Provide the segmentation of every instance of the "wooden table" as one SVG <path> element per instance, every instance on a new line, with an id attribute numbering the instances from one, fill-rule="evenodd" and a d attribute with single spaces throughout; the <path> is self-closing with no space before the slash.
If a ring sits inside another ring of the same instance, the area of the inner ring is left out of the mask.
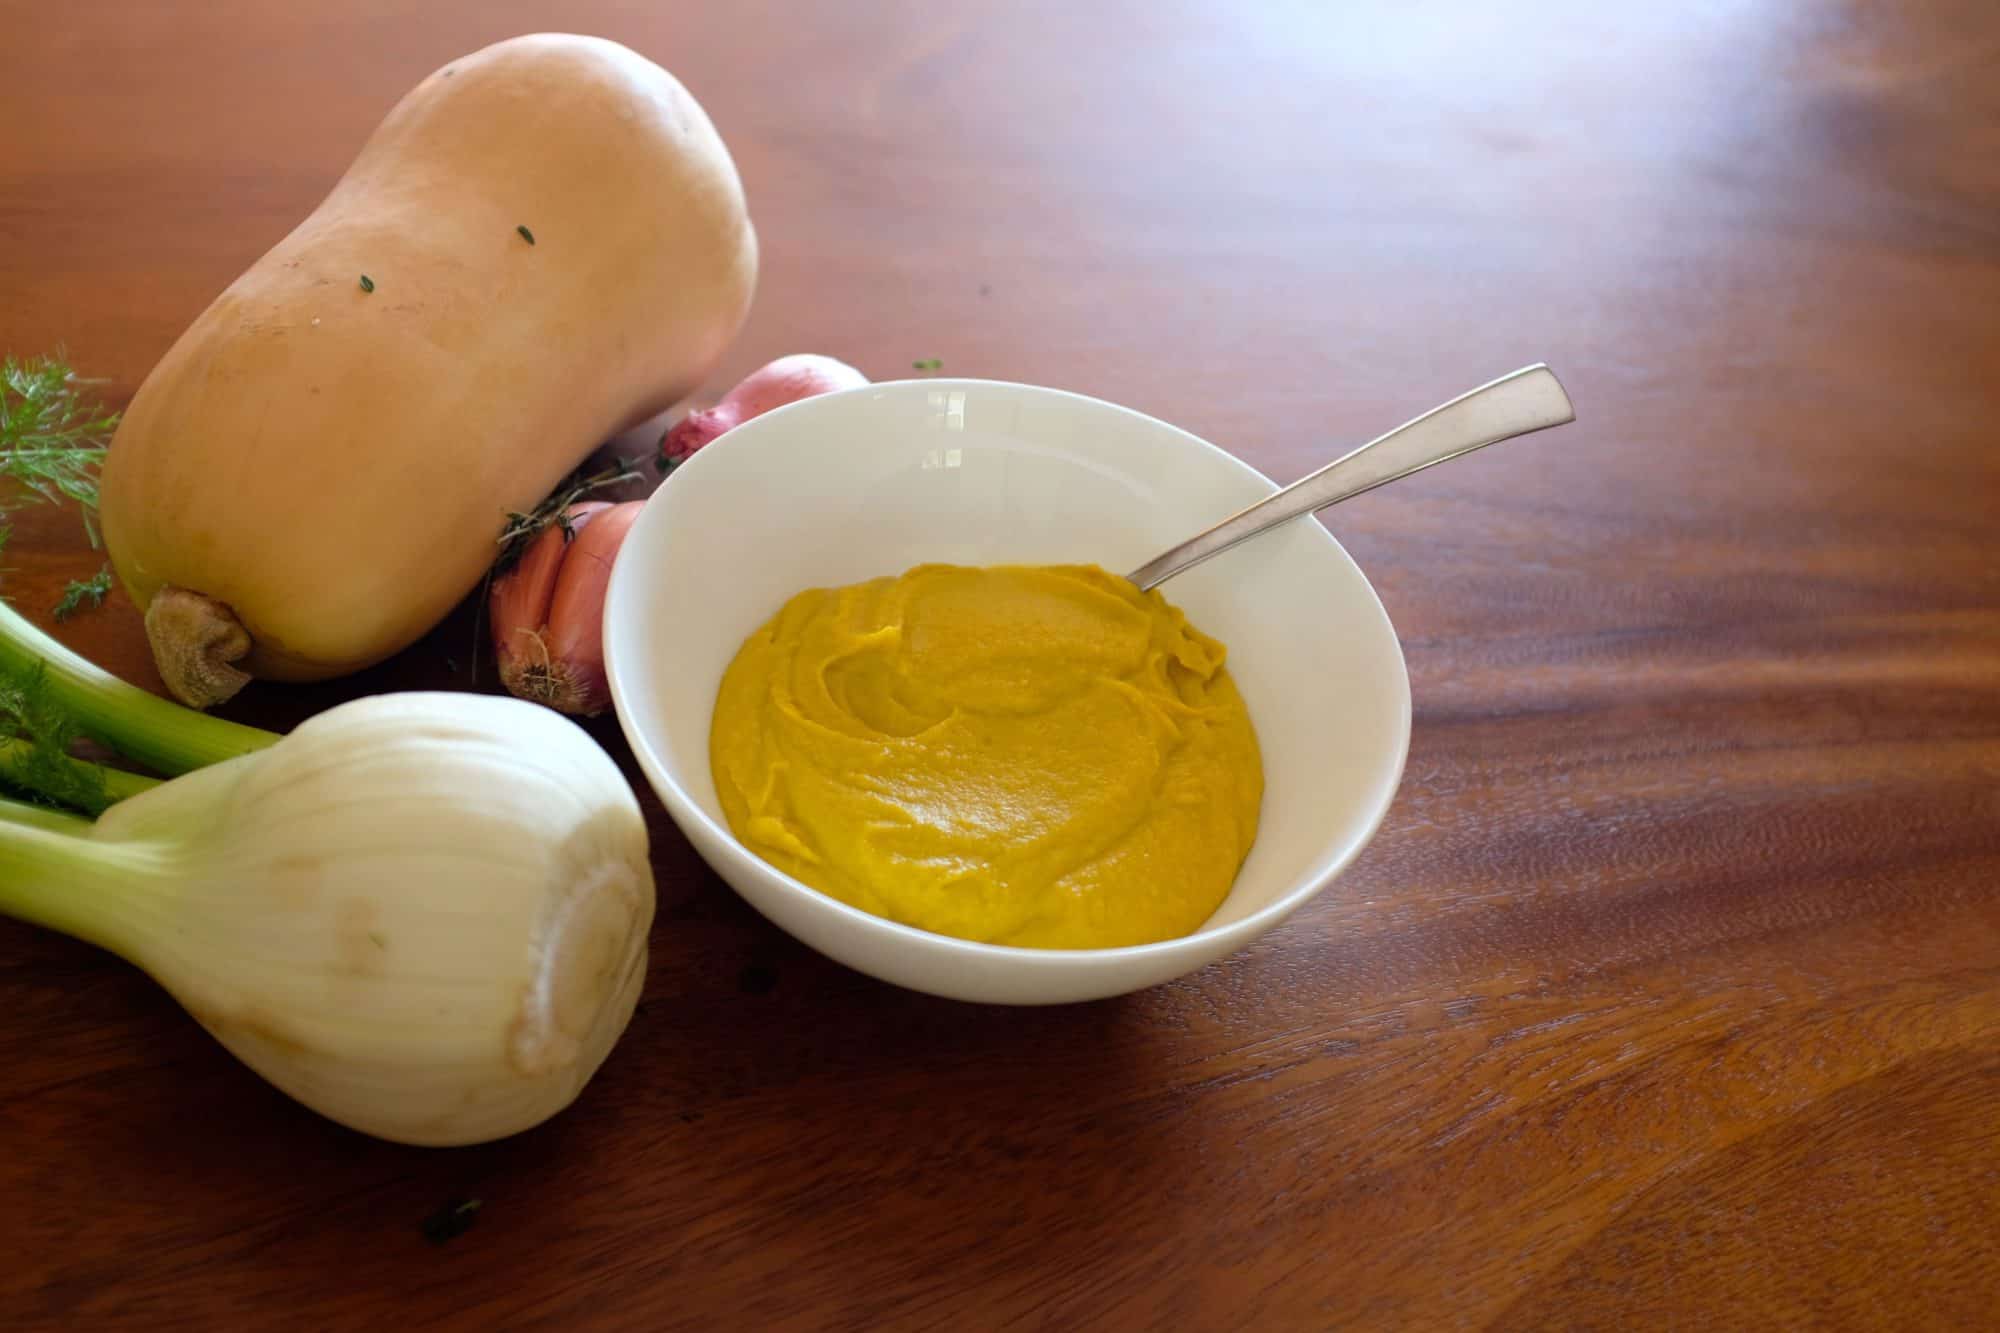
<path id="1" fill-rule="evenodd" d="M 1275 1328 L 1991 1327 L 2000 1284 L 2000 135 L 2000 18 L 1985 0 L 1617 6 L 1106 4 L 624 5 L 569 4 L 562 23 L 622 39 L 677 71 L 711 110 L 744 174 L 766 257 L 756 312 L 710 391 L 780 352 L 825 350 L 888 379 L 933 356 L 950 372 L 1054 384 L 1139 407 L 1222 443 L 1282 481 L 1473 382 L 1541 358 L 1564 374 L 1582 420 L 1341 507 L 1329 523 L 1377 584 L 1405 642 L 1417 709 L 1408 776 L 1380 837 L 1338 883 L 1257 947 L 1179 983 L 1116 1001 L 1033 1012 L 970 1007 L 894 990 L 819 959 L 755 916 L 700 864 L 650 800 L 662 907 L 644 1006 L 620 1049 L 573 1110 L 517 1140 L 452 1152 L 390 1147 L 318 1120 L 246 1073 L 134 969 L 67 939 L 0 922 L 0 1324 L 12 1327 Z M 530 3 L 93 3 L 5 7 L 0 154 L 0 351 L 66 349 L 121 402 L 205 302 L 314 204 L 394 97 L 448 57 L 555 20 Z M 231 715 L 283 726 L 356 692 L 453 684 L 472 625 L 463 614 L 392 664 L 326 688 L 254 687 Z M 21 512 L 0 591 L 44 624 L 59 586 L 98 567 L 70 513 Z M 123 595 L 58 633 L 127 678 L 158 686 Z M 483 1201 L 472 1231 L 433 1245 L 423 1220 L 457 1199 Z"/>

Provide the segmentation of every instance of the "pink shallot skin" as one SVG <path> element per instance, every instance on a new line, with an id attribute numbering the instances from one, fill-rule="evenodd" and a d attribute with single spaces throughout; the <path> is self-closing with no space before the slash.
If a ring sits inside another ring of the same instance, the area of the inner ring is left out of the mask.
<path id="1" fill-rule="evenodd" d="M 565 714 L 594 715 L 607 709 L 611 702 L 603 655 L 603 617 L 609 579 L 623 541 L 643 509 L 643 500 L 615 504 L 575 537 L 562 562 L 549 612 L 547 639 L 551 660 L 561 665 L 563 689 L 547 701 Z"/>
<path id="2" fill-rule="evenodd" d="M 643 502 L 612 503 L 593 501 L 571 505 L 565 512 L 565 524 L 552 524 L 534 539 L 517 563 L 493 582 L 489 604 L 493 641 L 503 685 L 514 695 L 572 714 L 596 714 L 610 704 L 601 643 L 604 596 L 612 563 Z"/>
<path id="3" fill-rule="evenodd" d="M 775 408 L 801 399 L 868 384 L 868 378 L 849 364 L 818 354 L 794 354 L 774 360 L 743 379 L 715 406 L 692 413 L 672 427 L 662 440 L 661 454 L 668 463 L 680 463 L 729 429 Z"/>
<path id="4" fill-rule="evenodd" d="M 512 567 L 492 581 L 489 597 L 489 622 L 496 656 L 504 684 L 519 675 L 531 661 L 541 661 L 546 655 L 540 637 L 547 623 L 558 575 L 570 542 L 598 514 L 612 506 L 608 502 L 590 501 L 573 504 L 565 510 L 563 523 L 549 525 L 536 536 Z"/>

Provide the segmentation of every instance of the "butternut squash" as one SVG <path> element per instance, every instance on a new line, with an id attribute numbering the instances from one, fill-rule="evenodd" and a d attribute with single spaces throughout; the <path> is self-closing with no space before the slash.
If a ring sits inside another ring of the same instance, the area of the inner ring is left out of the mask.
<path id="1" fill-rule="evenodd" d="M 351 672 L 385 658 L 420 637 L 472 589 L 492 561 L 506 513 L 531 509 L 600 442 L 681 400 L 706 377 L 747 316 L 758 253 L 735 165 L 702 108 L 668 72 L 619 44 L 593 37 L 542 33 L 501 42 L 443 67 L 402 98 L 319 208 L 217 298 L 145 380 L 116 433 L 101 479 L 101 526 L 118 575 L 141 608 L 162 675 L 178 698 L 200 707 L 220 701 L 251 677 L 306 681 Z"/>

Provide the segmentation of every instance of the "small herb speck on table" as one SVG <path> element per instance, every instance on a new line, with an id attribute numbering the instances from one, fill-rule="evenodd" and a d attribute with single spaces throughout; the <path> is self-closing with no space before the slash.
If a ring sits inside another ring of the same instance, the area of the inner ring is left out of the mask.
<path id="1" fill-rule="evenodd" d="M 112 587 L 113 574 L 110 565 L 106 564 L 97 574 L 88 579 L 69 581 L 60 599 L 53 609 L 53 618 L 59 622 L 66 621 L 81 611 L 101 606 Z"/>
<path id="2" fill-rule="evenodd" d="M 463 1234 L 472 1227 L 484 1201 L 477 1198 L 460 1198 L 449 1201 L 425 1220 L 420 1227 L 426 1239 L 437 1245 L 442 1245 Z"/>

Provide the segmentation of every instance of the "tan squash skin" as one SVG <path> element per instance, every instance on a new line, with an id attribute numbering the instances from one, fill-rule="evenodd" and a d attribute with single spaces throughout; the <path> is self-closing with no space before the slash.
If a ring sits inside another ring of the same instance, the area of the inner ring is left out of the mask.
<path id="1" fill-rule="evenodd" d="M 231 616 L 251 642 L 237 666 L 257 677 L 304 681 L 352 672 L 401 650 L 441 619 L 483 576 L 507 511 L 530 509 L 598 443 L 684 398 L 709 373 L 746 316 L 756 278 L 757 246 L 733 162 L 699 104 L 664 70 L 616 43 L 575 35 L 534 35 L 503 42 L 444 66 L 400 101 L 320 207 L 221 295 L 171 349 L 140 388 L 116 434 L 102 477 L 101 525 L 119 577 L 142 608 L 167 588 L 198 595 L 165 601 L 148 622 L 163 675 L 184 700 L 204 707 L 230 694 Z M 222 640 L 204 660 L 199 639 Z"/>

